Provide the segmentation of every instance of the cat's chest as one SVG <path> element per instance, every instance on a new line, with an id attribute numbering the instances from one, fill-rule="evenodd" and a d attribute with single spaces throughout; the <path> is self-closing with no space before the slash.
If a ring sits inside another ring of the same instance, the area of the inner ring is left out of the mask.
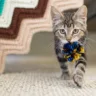
<path id="1" fill-rule="evenodd" d="M 64 45 L 69 42 L 65 41 L 67 40 L 59 40 L 59 41 L 58 45 L 60 50 L 62 50 Z"/>
<path id="2" fill-rule="evenodd" d="M 59 40 L 55 42 L 56 47 L 55 45 L 55 47 L 57 52 L 56 52 L 59 57 L 64 57 L 64 54 L 62 52 L 64 44 L 68 43 L 66 42 L 68 41 L 63 42 L 65 41 L 62 42 L 61 40 Z"/>

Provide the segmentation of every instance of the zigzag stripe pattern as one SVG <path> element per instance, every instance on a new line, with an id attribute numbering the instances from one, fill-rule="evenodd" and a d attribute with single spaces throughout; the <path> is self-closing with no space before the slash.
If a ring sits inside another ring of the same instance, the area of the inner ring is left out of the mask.
<path id="1" fill-rule="evenodd" d="M 24 19 L 23 20 L 20 25 L 20 27 L 17 38 L 12 40 L 0 40 L 0 44 L 1 42 L 2 44 L 0 48 L 1 49 L 0 52 L 1 59 L 0 62 L 1 66 L 0 67 L 1 71 L 0 69 L 1 74 L 4 70 L 4 60 L 7 54 L 23 54 L 28 53 L 30 49 L 30 45 L 32 40 L 32 36 L 33 37 L 35 33 L 42 31 L 46 31 L 46 30 L 50 32 L 52 32 L 52 24 L 51 17 L 50 13 L 51 5 L 53 5 L 58 8 L 58 9 L 62 11 L 63 10 L 71 8 L 76 8 L 80 7 L 83 3 L 83 0 L 80 1 L 80 2 L 77 0 L 49 0 L 48 3 L 46 1 L 47 6 L 44 16 L 43 15 L 39 18 L 33 18 L 34 16 L 30 18 Z M 68 1 L 72 1 L 71 3 Z M 39 12 L 42 13 L 42 11 Z M 42 1 L 43 3 L 43 0 Z"/>
<path id="2" fill-rule="evenodd" d="M 1 15 L 1 17 L 0 17 L 0 28 L 8 28 L 10 25 L 12 20 L 13 13 L 15 8 L 33 8 L 33 9 L 36 8 L 37 5 L 38 4 L 39 0 L 7 0 L 5 1 L 5 7 L 4 8 L 3 14 Z M 4 2 L 4 0 L 1 0 L 2 1 L 2 4 L 1 4 L 2 6 L 1 7 L 3 6 L 3 2 Z M 1 3 L 1 2 L 0 3 Z M 0 8 L 1 9 L 1 8 Z M 1 12 L 2 12 L 2 11 Z"/>
<path id="3" fill-rule="evenodd" d="M 20 22 L 21 24 L 22 19 L 26 18 L 30 18 L 32 14 L 33 18 L 36 17 L 40 17 L 39 14 L 38 8 L 35 9 L 35 10 L 32 8 L 27 8 L 29 9 L 25 8 L 27 9 L 23 8 L 22 9 L 20 8 L 15 8 L 12 22 L 9 28 L 0 28 L 0 38 L 14 39 L 17 37 L 19 28 L 20 26 Z M 1 22 L 0 20 L 0 24 L 3 24 Z M 44 4 L 43 1 L 42 4 Z M 41 8 L 40 7 L 40 9 L 41 9 Z M 34 10 L 34 11 L 33 12 L 33 10 Z M 24 14 L 26 15 L 23 15 Z M 34 15 L 33 16 L 33 14 L 34 14 Z M 15 25 L 15 26 L 14 27 L 14 25 Z"/>
<path id="4" fill-rule="evenodd" d="M 21 50 L 22 46 L 21 48 L 22 44 L 20 44 L 22 41 L 21 42 L 22 38 L 21 34 L 22 35 L 24 34 L 20 33 L 22 34 L 19 33 L 17 38 L 12 40 L 8 39 L 0 39 L 0 45 L 1 43 L 0 49 L 1 47 L 0 52 L 0 58 L 1 56 L 0 61 L 1 59 L 0 64 L 0 73 L 2 73 L 3 72 L 5 67 L 3 66 L 5 66 L 4 62 L 5 60 L 5 56 L 8 54 L 5 52 L 10 52 L 8 53 L 13 52 L 13 51 L 14 50 L 15 51 L 17 55 L 17 53 L 19 54 L 20 53 L 24 54 L 22 53 L 23 51 L 23 49 L 21 53 L 20 50 L 19 52 L 16 52 L 18 49 L 20 48 Z M 30 18 L 36 19 L 37 18 L 42 18 L 46 9 L 47 4 L 48 0 L 44 1 L 46 0 L 39 0 L 39 3 L 37 8 L 33 9 L 31 9 L 32 14 L 31 14 Z M 15 48 L 15 45 L 17 45 L 17 47 L 16 51 L 14 48 Z M 22 19 L 18 19 L 21 21 L 22 21 Z M 19 47 L 18 45 L 19 43 L 20 45 Z M 28 17 L 29 16 L 25 17 L 28 18 Z M 17 10 L 19 9 L 18 7 Z M 22 11 L 21 8 L 20 10 Z M 19 37 L 20 35 L 21 37 Z M 13 50 L 10 50 L 12 49 L 13 49 Z M 46 6 L 43 6 L 44 5 Z M 24 13 L 24 10 L 23 11 Z M 30 16 L 30 13 L 29 14 Z M 22 26 L 22 23 L 21 24 Z M 24 31 L 25 33 L 25 30 Z"/>

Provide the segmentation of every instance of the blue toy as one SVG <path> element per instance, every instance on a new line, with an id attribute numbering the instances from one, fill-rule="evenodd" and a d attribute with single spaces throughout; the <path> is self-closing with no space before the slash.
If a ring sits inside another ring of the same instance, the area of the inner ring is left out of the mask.
<path id="1" fill-rule="evenodd" d="M 77 61 L 81 56 L 84 52 L 84 50 L 83 46 L 82 46 L 77 42 L 69 43 L 71 42 L 64 44 L 62 52 L 63 55 L 64 53 L 64 57 L 67 61 L 72 62 Z"/>

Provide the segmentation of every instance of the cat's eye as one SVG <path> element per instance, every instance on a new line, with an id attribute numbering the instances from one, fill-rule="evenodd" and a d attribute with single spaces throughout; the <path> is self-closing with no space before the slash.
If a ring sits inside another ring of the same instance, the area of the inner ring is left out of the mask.
<path id="1" fill-rule="evenodd" d="M 60 29 L 60 33 L 62 34 L 66 34 L 65 30 L 64 29 Z"/>
<path id="2" fill-rule="evenodd" d="M 73 32 L 73 34 L 77 34 L 79 31 L 79 29 L 74 29 Z"/>

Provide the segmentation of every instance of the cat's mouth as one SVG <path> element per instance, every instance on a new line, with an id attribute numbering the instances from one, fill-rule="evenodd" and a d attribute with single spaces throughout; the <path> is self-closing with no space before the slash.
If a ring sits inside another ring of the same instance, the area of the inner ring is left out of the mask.
<path id="1" fill-rule="evenodd" d="M 65 43 L 71 43 L 78 42 L 78 44 L 82 45 L 82 43 L 78 40 L 76 41 L 68 41 Z"/>

